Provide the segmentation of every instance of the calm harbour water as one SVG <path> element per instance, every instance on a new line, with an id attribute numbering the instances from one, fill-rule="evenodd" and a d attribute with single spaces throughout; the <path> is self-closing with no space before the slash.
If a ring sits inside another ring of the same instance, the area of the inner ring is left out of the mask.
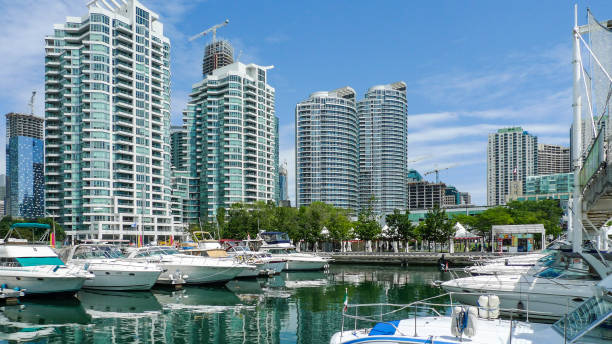
<path id="1" fill-rule="evenodd" d="M 448 278 L 434 267 L 393 267 L 350 265 L 332 265 L 327 272 L 292 272 L 269 278 L 230 281 L 226 286 L 200 287 L 186 287 L 182 290 L 155 289 L 150 292 L 119 292 L 81 291 L 76 298 L 43 298 L 22 300 L 21 306 L 5 306 L 0 313 L 0 343 L 15 340 L 36 343 L 264 343 L 328 343 L 332 334 L 340 329 L 342 304 L 346 287 L 349 291 L 349 303 L 377 303 L 381 302 L 406 303 L 443 293 L 440 288 L 431 287 L 431 281 Z M 368 324 L 358 324 L 364 328 Z"/>

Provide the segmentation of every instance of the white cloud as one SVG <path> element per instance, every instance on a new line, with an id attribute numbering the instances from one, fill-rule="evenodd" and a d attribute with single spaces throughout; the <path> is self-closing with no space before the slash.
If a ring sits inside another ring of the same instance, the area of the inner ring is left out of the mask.
<path id="1" fill-rule="evenodd" d="M 415 128 L 432 125 L 438 125 L 447 121 L 453 121 L 458 119 L 458 114 L 453 112 L 441 112 L 437 113 L 429 113 L 415 114 L 413 115 L 409 114 L 408 120 L 409 132 L 414 126 Z"/>
<path id="2" fill-rule="evenodd" d="M 289 40 L 291 38 L 285 33 L 279 32 L 266 36 L 265 41 L 272 44 L 276 44 L 285 42 Z"/>

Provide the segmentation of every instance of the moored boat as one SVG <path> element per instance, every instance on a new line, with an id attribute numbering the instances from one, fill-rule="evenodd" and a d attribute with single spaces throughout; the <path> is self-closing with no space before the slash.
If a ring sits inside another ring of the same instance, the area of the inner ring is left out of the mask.
<path id="1" fill-rule="evenodd" d="M 67 248 L 64 252 L 65 259 L 68 265 L 73 265 L 84 269 L 94 274 L 95 278 L 87 281 L 83 284 L 83 288 L 103 290 L 128 291 L 129 290 L 148 290 L 152 288 L 161 274 L 163 269 L 156 264 L 125 259 L 122 253 L 117 247 L 107 244 L 81 244 Z"/>
<path id="2" fill-rule="evenodd" d="M 28 245 L 27 240 L 9 238 L 0 242 L 0 283 L 4 288 L 19 289 L 24 289 L 25 295 L 56 293 L 74 293 L 81 289 L 86 280 L 94 279 L 94 275 L 78 267 L 66 265 L 48 245 Z"/>

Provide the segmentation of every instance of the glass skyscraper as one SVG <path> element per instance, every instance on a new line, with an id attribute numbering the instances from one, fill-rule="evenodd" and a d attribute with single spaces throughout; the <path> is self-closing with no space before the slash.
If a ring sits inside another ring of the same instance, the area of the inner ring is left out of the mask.
<path id="1" fill-rule="evenodd" d="M 340 207 L 356 211 L 358 206 L 358 172 L 359 166 L 358 155 L 358 145 L 359 125 L 355 101 L 355 91 L 349 87 L 346 87 L 327 92 L 315 92 L 307 99 L 297 104 L 295 112 L 296 120 L 296 185 L 297 207 L 304 206 L 316 201 L 320 201 Z"/>
<path id="2" fill-rule="evenodd" d="M 31 218 L 44 217 L 44 154 L 43 127 L 44 119 L 31 115 L 8 113 L 6 117 L 7 144 L 6 149 L 6 181 L 5 214 L 16 217 Z"/>
<path id="3" fill-rule="evenodd" d="M 279 175 L 279 201 L 286 201 L 289 199 L 288 192 L 288 172 L 287 168 L 286 161 L 284 161 L 280 168 Z"/>
<path id="4" fill-rule="evenodd" d="M 143 234 L 146 240 L 163 240 L 177 231 L 171 217 L 170 108 L 170 41 L 165 35 L 158 15 L 145 7 L 138 0 L 110 1 L 93 0 L 88 3 L 88 11 L 83 16 L 67 18 L 66 23 L 54 25 L 54 33 L 45 38 L 45 115 L 46 209 L 72 235 L 106 238 L 113 237 L 135 241 L 137 235 Z"/>
<path id="5" fill-rule="evenodd" d="M 239 202 L 252 203 L 258 201 L 269 201 L 278 202 L 278 171 L 279 167 L 278 136 L 278 119 L 275 115 L 275 91 L 267 82 L 267 74 L 270 67 L 235 62 L 229 65 L 213 70 L 200 82 L 193 85 L 188 104 L 183 113 L 183 119 L 188 135 L 189 151 L 187 155 L 190 175 L 199 180 L 199 202 L 200 216 L 202 221 L 213 219 L 220 207 L 228 208 L 234 203 Z"/>
<path id="6" fill-rule="evenodd" d="M 407 206 L 407 178 L 408 174 L 407 161 L 407 115 L 406 83 L 400 81 L 392 84 L 375 86 L 369 89 L 362 100 L 358 101 L 357 108 L 359 119 L 359 205 L 362 210 L 372 201 L 373 211 L 377 214 L 389 214 L 395 209 L 404 210 Z"/>

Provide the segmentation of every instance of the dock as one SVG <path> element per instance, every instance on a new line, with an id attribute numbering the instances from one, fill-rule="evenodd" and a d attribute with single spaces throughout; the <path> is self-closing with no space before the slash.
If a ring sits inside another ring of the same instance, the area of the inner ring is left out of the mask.
<path id="1" fill-rule="evenodd" d="M 473 265 L 476 261 L 515 256 L 525 254 L 521 253 L 462 252 L 454 253 L 422 252 L 343 252 L 343 253 L 335 252 L 330 255 L 334 263 L 349 264 L 383 264 L 402 265 L 406 266 L 411 265 L 434 265 L 438 264 L 438 260 L 444 255 L 444 259 L 452 266 L 468 266 Z"/>

